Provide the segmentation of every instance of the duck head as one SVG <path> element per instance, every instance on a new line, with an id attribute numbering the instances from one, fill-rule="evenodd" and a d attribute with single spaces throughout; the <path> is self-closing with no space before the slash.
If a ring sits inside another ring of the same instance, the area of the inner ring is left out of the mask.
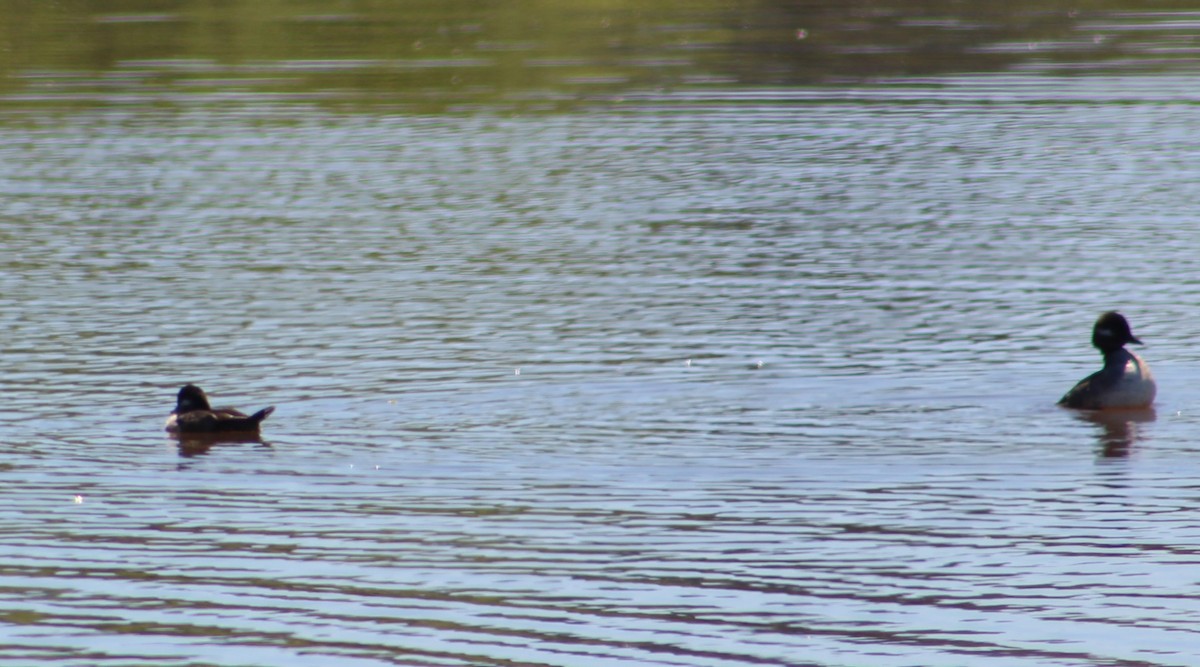
<path id="1" fill-rule="evenodd" d="M 1103 353 L 1109 353 L 1120 349 L 1127 343 L 1143 344 L 1140 340 L 1132 334 L 1130 326 L 1125 317 L 1114 311 L 1109 311 L 1101 315 L 1094 325 L 1092 340 L 1093 345 Z"/>
<path id="2" fill-rule="evenodd" d="M 196 410 L 210 410 L 211 408 L 206 395 L 203 390 L 193 384 L 188 384 L 180 389 L 177 396 L 177 404 L 173 414 L 180 414 Z"/>

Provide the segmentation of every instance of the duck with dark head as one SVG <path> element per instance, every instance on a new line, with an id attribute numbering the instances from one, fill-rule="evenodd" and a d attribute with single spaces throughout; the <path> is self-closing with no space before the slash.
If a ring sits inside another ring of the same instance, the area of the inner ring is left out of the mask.
<path id="1" fill-rule="evenodd" d="M 233 408 L 212 408 L 204 391 L 191 383 L 181 388 L 178 393 L 176 406 L 166 421 L 166 431 L 177 434 L 258 434 L 261 424 L 274 410 L 274 406 L 267 407 L 249 416 Z"/>
<path id="2" fill-rule="evenodd" d="M 1090 410 L 1119 409 L 1141 409 L 1150 407 L 1156 395 L 1156 384 L 1148 366 L 1140 357 L 1124 347 L 1128 343 L 1142 344 L 1140 340 L 1133 335 L 1129 324 L 1125 317 L 1113 310 L 1100 315 L 1093 328 L 1092 343 L 1103 355 L 1104 364 L 1103 368 L 1079 382 L 1059 400 L 1059 405 L 1071 408 Z"/>

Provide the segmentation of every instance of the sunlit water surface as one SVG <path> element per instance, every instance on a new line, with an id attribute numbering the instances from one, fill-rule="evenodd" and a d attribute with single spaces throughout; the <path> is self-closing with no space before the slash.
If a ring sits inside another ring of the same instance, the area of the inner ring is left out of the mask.
<path id="1" fill-rule="evenodd" d="M 644 97 L 554 116 L 340 114 L 297 106 L 13 111 L 0 118 L 0 321 L 5 335 L 0 373 L 0 662 L 42 665 L 697 665 L 1193 665 L 1200 661 L 1200 392 L 1196 389 L 1200 244 L 1194 211 L 1200 188 L 1193 85 L 1173 80 L 1030 85 L 998 81 L 818 92 Z M 1087 344 L 1093 319 L 1109 307 L 1128 314 L 1161 383 L 1157 413 L 1100 424 L 1054 407 L 1056 398 L 1100 361 Z M 278 405 L 259 442 L 180 447 L 160 431 L 179 385 L 191 381 L 242 409 Z"/>

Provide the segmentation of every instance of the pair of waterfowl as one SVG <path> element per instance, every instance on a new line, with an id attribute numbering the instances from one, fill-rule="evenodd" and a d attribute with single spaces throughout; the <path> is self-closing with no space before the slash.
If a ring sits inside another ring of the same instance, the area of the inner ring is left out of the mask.
<path id="1" fill-rule="evenodd" d="M 1106 312 L 1094 324 L 1092 343 L 1104 356 L 1104 368 L 1081 381 L 1061 398 L 1058 404 L 1071 408 L 1095 410 L 1104 409 L 1133 409 L 1149 407 L 1156 396 L 1156 385 L 1149 368 L 1141 358 L 1123 347 L 1128 343 L 1142 343 L 1133 335 L 1127 320 L 1117 312 Z M 166 431 L 182 434 L 219 434 L 258 433 L 262 422 L 276 409 L 272 405 L 249 416 L 233 408 L 212 408 L 205 393 L 197 386 L 189 384 L 178 391 L 176 406 L 166 422 Z"/>

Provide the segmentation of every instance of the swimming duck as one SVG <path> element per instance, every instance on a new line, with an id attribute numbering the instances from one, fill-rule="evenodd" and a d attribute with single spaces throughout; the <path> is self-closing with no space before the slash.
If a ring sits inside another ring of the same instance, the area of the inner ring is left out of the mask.
<path id="1" fill-rule="evenodd" d="M 177 396 L 177 405 L 166 421 L 166 431 L 174 433 L 258 433 L 261 423 L 275 410 L 273 405 L 248 416 L 234 408 L 212 408 L 203 390 L 189 383 L 180 389 Z"/>
<path id="2" fill-rule="evenodd" d="M 1104 356 L 1104 365 L 1102 369 L 1082 380 L 1059 400 L 1059 405 L 1071 408 L 1094 410 L 1118 408 L 1145 408 L 1150 406 L 1156 396 L 1156 384 L 1148 366 L 1140 357 L 1124 348 L 1126 343 L 1143 343 L 1131 333 L 1129 322 L 1119 313 L 1111 311 L 1101 315 L 1094 325 L 1092 343 Z"/>

